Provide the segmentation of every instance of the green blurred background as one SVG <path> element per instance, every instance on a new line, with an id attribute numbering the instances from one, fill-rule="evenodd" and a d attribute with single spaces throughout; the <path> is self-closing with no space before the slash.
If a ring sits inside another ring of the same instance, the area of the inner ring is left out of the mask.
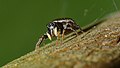
<path id="1" fill-rule="evenodd" d="M 47 0 L 0 0 L 0 66 L 4 65 L 9 62 L 25 54 L 34 50 L 36 42 L 37 42 L 39 37 L 45 32 L 47 31 L 46 26 L 47 23 L 56 18 L 67 17 L 73 18 L 79 25 L 83 27 L 84 26 L 91 23 L 92 22 L 97 19 L 99 20 L 103 16 L 112 12 L 118 11 L 120 8 L 120 0 L 49 0 L 51 1 Z"/>

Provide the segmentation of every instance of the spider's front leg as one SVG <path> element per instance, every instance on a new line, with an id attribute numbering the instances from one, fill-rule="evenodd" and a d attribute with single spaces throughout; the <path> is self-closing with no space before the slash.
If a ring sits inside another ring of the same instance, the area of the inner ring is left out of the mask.
<path id="1" fill-rule="evenodd" d="M 40 46 L 45 39 L 49 37 L 45 34 L 41 36 L 36 44 L 35 50 L 39 48 L 40 48 Z"/>
<path id="2" fill-rule="evenodd" d="M 63 29 L 57 31 L 57 35 L 56 38 L 57 36 L 56 44 L 57 46 L 60 42 L 60 46 L 61 45 L 64 38 L 64 36 L 65 30 Z M 62 35 L 62 39 L 61 37 Z"/>
<path id="3" fill-rule="evenodd" d="M 44 38 L 45 37 L 41 36 L 36 44 L 35 50 L 39 48 L 40 48 L 40 44 L 41 44 Z"/>

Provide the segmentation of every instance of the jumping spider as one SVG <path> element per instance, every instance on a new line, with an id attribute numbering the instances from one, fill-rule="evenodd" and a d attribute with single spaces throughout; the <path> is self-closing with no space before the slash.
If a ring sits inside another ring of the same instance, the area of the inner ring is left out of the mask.
<path id="1" fill-rule="evenodd" d="M 47 27 L 48 31 L 43 35 L 39 38 L 39 40 L 36 45 L 36 48 L 38 48 L 43 41 L 44 40 L 48 38 L 49 38 L 51 41 L 52 37 L 57 37 L 57 40 L 61 34 L 62 36 L 62 40 L 63 40 L 65 32 L 72 30 L 73 31 L 76 33 L 77 36 L 78 34 L 76 30 L 79 29 L 82 31 L 82 30 L 79 25 L 76 24 L 73 19 L 69 18 L 58 18 L 60 19 L 56 19 L 52 21 L 48 24 L 47 23 Z"/>

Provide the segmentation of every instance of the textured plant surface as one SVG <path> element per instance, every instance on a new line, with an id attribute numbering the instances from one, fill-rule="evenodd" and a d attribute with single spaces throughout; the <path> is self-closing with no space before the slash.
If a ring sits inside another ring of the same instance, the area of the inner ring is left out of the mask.
<path id="1" fill-rule="evenodd" d="M 63 41 L 64 43 L 57 46 L 55 45 L 55 41 L 46 45 L 35 51 L 31 52 L 26 55 L 19 58 L 11 62 L 4 66 L 2 67 L 5 68 L 103 68 L 116 67 L 120 66 L 119 63 L 120 65 L 120 14 L 117 14 L 117 16 L 114 16 L 109 18 L 96 26 L 85 32 L 80 34 L 79 36 L 71 35 L 73 36 L 68 37 Z"/>

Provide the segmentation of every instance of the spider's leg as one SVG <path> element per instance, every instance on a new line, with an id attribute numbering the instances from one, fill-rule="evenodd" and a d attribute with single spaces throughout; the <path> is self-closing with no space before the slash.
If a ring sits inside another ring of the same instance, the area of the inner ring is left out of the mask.
<path id="1" fill-rule="evenodd" d="M 60 32 L 57 32 L 58 36 L 57 35 L 56 45 L 58 45 L 59 40 L 60 36 Z"/>
<path id="2" fill-rule="evenodd" d="M 62 35 L 62 42 L 64 38 L 65 31 L 63 28 Z"/>
<path id="3" fill-rule="evenodd" d="M 40 48 L 40 46 L 44 40 L 48 38 L 46 34 L 42 35 L 44 36 L 41 36 L 36 44 L 35 50 L 36 49 Z"/>
<path id="4" fill-rule="evenodd" d="M 36 44 L 35 50 L 36 49 L 40 48 L 40 45 L 43 41 L 44 37 L 42 36 L 41 36 Z"/>
<path id="5" fill-rule="evenodd" d="M 83 28 L 79 28 L 82 33 L 85 32 L 81 29 Z"/>
<path id="6" fill-rule="evenodd" d="M 78 35 L 78 34 L 76 30 L 71 27 L 67 27 L 67 29 L 69 29 L 76 33 L 77 37 Z"/>
<path id="7" fill-rule="evenodd" d="M 64 29 L 60 32 L 63 32 L 61 34 L 62 38 L 60 38 L 60 44 L 62 45 L 64 38 L 65 30 Z"/>
<path id="8" fill-rule="evenodd" d="M 75 25 L 76 28 L 80 30 L 80 32 L 84 33 L 82 32 L 84 32 L 80 26 L 79 25 Z"/>

